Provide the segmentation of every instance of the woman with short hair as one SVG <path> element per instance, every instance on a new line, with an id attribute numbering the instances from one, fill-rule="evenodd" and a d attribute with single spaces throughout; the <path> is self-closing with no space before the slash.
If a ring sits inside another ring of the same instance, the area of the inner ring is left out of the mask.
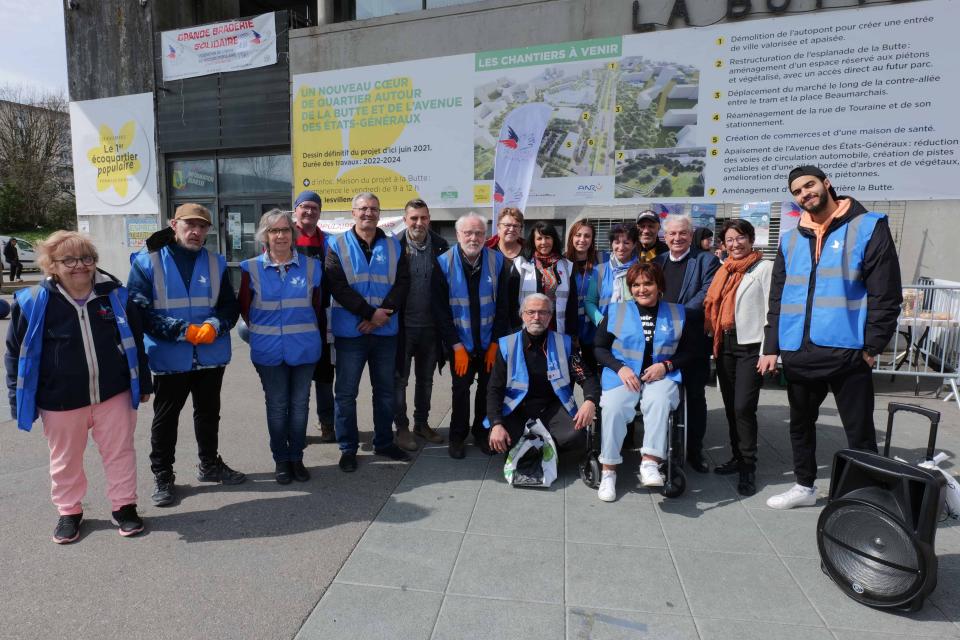
<path id="1" fill-rule="evenodd" d="M 275 462 L 275 481 L 280 484 L 289 484 L 293 479 L 304 483 L 311 477 L 303 462 L 311 385 L 315 366 L 321 355 L 325 324 L 321 290 L 322 269 L 319 261 L 296 252 L 297 229 L 289 212 L 273 209 L 262 215 L 256 237 L 265 249 L 260 256 L 242 262 L 239 299 L 242 315 L 249 328 L 250 355 L 264 390 L 270 448 Z"/>
<path id="2" fill-rule="evenodd" d="M 17 292 L 8 329 L 5 360 L 11 409 L 19 428 L 28 432 L 39 414 L 50 450 L 51 497 L 60 515 L 52 540 L 59 544 L 71 543 L 79 539 L 87 482 L 83 461 L 89 435 L 96 443 L 104 468 L 112 519 L 121 536 L 128 537 L 143 532 L 144 523 L 137 513 L 135 430 L 138 404 L 147 401 L 154 389 L 144 349 L 141 313 L 117 278 L 97 268 L 98 253 L 91 240 L 75 231 L 57 231 L 38 245 L 38 265 L 46 278 L 38 285 Z"/>
<path id="3" fill-rule="evenodd" d="M 732 453 L 731 459 L 715 468 L 715 474 L 739 473 L 738 492 L 748 497 L 756 492 L 757 409 L 762 380 L 758 367 L 762 347 L 773 263 L 762 259 L 762 253 L 754 249 L 755 231 L 749 220 L 729 219 L 722 226 L 721 239 L 728 256 L 714 277 L 704 302 L 705 331 L 713 337 L 713 351 L 728 424 Z"/>

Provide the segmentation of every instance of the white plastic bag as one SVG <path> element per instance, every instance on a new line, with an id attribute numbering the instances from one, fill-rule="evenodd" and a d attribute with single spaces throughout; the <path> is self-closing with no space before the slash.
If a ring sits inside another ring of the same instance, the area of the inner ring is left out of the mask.
<path id="1" fill-rule="evenodd" d="M 508 453 L 504 467 L 504 475 L 507 482 L 513 486 L 538 487 L 549 487 L 557 479 L 557 456 L 555 444 L 547 429 L 539 420 L 535 421 L 527 421 L 524 432 Z"/>
<path id="2" fill-rule="evenodd" d="M 948 515 L 954 518 L 960 518 L 960 485 L 955 477 L 951 474 L 939 467 L 939 464 L 945 461 L 950 457 L 946 454 L 941 452 L 934 456 L 933 461 L 926 461 L 917 465 L 923 468 L 930 470 L 935 470 L 940 472 L 946 480 L 946 486 L 944 492 L 945 504 Z"/>

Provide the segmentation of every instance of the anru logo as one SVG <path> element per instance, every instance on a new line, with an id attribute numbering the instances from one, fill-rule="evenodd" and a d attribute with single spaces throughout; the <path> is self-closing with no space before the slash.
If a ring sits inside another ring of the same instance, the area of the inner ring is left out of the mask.
<path id="1" fill-rule="evenodd" d="M 577 192 L 598 192 L 602 191 L 602 184 L 581 184 L 577 186 Z"/>
<path id="2" fill-rule="evenodd" d="M 504 200 L 504 191 L 500 184 L 495 182 L 494 187 L 494 193 L 493 198 L 495 202 L 502 203 Z"/>

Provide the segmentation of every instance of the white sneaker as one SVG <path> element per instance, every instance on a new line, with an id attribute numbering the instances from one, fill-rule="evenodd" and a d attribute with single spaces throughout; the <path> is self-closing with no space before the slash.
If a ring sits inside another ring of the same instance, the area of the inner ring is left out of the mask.
<path id="1" fill-rule="evenodd" d="M 663 478 L 660 473 L 658 463 L 651 461 L 643 461 L 640 466 L 640 474 L 642 487 L 661 487 L 665 484 Z"/>
<path id="2" fill-rule="evenodd" d="M 616 498 L 616 472 L 610 471 L 603 471 L 598 493 L 598 498 L 603 501 L 608 502 L 613 502 Z"/>
<path id="3" fill-rule="evenodd" d="M 784 510 L 793 508 L 799 506 L 811 506 L 815 505 L 817 498 L 816 492 L 814 488 L 809 488 L 796 484 L 785 492 L 771 497 L 766 501 L 766 505 L 771 508 Z"/>

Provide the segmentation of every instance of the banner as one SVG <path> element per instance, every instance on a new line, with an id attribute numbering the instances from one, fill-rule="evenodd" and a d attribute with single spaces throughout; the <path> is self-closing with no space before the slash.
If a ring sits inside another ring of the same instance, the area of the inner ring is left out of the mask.
<path id="1" fill-rule="evenodd" d="M 159 212 L 158 190 L 155 161 L 153 93 L 145 93 L 118 97 L 70 103 L 71 134 L 77 213 L 82 215 L 99 214 L 134 213 L 155 214 Z"/>
<path id="2" fill-rule="evenodd" d="M 494 165 L 493 219 L 497 218 L 501 209 L 505 207 L 514 207 L 524 211 L 530 192 L 530 188 L 536 166 L 537 155 L 547 123 L 554 109 L 545 104 L 539 103 L 524 105 L 509 112 L 503 122 L 497 144 Z"/>
<path id="3" fill-rule="evenodd" d="M 168 81 L 219 73 L 261 67 L 275 64 L 277 60 L 277 42 L 275 13 L 267 13 L 248 19 L 196 26 L 161 33 L 163 81 Z"/>
<path id="4" fill-rule="evenodd" d="M 739 218 L 750 222 L 754 228 L 755 232 L 755 237 L 754 246 L 760 248 L 768 246 L 769 242 L 770 220 L 771 202 L 755 202 L 751 203 L 746 203 L 742 205 Z"/>
<path id="5" fill-rule="evenodd" d="M 822 167 L 838 191 L 866 199 L 960 199 L 960 120 L 953 115 L 960 85 L 960 65 L 955 64 L 955 1 L 919 0 L 909 3 L 793 15 L 767 19 L 495 51 L 293 76 L 293 159 L 296 188 L 315 187 L 333 208 L 347 210 L 351 196 L 365 188 L 381 194 L 385 208 L 399 208 L 411 197 L 423 197 L 430 205 L 450 207 L 491 206 L 495 188 L 494 161 L 506 119 L 527 104 L 549 105 L 551 111 L 536 158 L 528 205 L 618 205 L 648 202 L 734 202 L 787 200 L 786 175 L 794 166 L 813 163 Z"/>
<path id="6" fill-rule="evenodd" d="M 356 224 L 352 218 L 337 218 L 332 220 L 319 220 L 317 225 L 325 234 L 336 235 L 348 231 Z M 378 222 L 377 227 L 383 230 L 385 234 L 389 236 L 398 235 L 406 229 L 406 226 L 402 216 L 389 216 L 381 218 Z"/>

